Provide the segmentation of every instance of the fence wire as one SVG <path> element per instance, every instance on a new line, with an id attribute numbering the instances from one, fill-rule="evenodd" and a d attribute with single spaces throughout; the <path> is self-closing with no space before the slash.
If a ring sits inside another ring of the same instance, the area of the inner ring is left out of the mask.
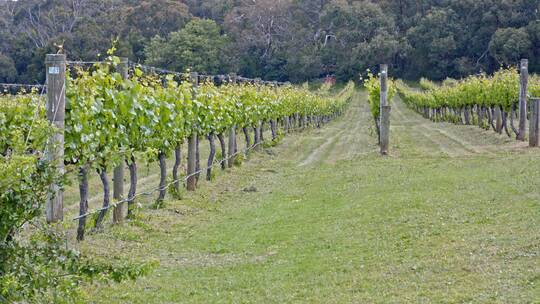
<path id="1" fill-rule="evenodd" d="M 137 194 L 130 198 L 123 199 L 108 206 L 97 209 L 78 216 L 71 220 L 78 220 L 109 209 L 114 208 L 121 204 L 128 202 L 133 201 L 138 197 L 151 195 L 157 192 L 165 190 L 176 184 L 180 182 L 186 182 L 190 178 L 204 172 L 205 171 L 223 163 L 233 158 L 242 153 L 246 153 L 254 149 L 258 146 L 264 144 L 265 140 L 246 148 L 242 151 L 238 151 L 232 154 L 227 157 L 214 162 L 212 165 L 200 169 L 190 174 L 172 181 L 167 184 L 163 187 L 158 187 L 147 191 L 141 192 Z"/>
<path id="2" fill-rule="evenodd" d="M 135 194 L 133 197 L 120 200 L 108 206 L 100 208 L 94 210 L 78 216 L 73 218 L 72 220 L 75 221 L 98 213 L 104 211 L 114 208 L 121 204 L 126 203 L 133 201 L 137 198 L 143 196 L 149 196 L 154 194 L 157 192 L 165 190 L 176 184 L 180 182 L 186 182 L 188 179 L 216 166 L 220 165 L 226 161 L 228 161 L 233 158 L 242 153 L 246 154 L 246 153 L 267 142 L 267 140 L 263 140 L 240 151 L 238 151 L 227 157 L 219 160 L 215 160 L 213 164 L 204 168 L 202 168 L 190 174 L 172 181 L 167 184 L 163 187 L 159 187 L 149 190 Z M 295 127 L 293 128 L 288 128 L 288 132 L 297 130 L 301 129 L 305 129 L 305 127 Z"/>

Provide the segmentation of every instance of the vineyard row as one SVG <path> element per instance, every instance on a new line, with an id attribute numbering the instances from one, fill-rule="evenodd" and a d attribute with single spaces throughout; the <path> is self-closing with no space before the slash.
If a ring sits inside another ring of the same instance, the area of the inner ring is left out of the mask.
<path id="1" fill-rule="evenodd" d="M 158 161 L 160 166 L 159 203 L 165 199 L 167 171 L 165 159 L 174 154 L 175 161 L 172 171 L 175 192 L 180 191 L 180 175 L 181 147 L 186 141 L 188 146 L 186 181 L 187 190 L 196 190 L 200 171 L 199 142 L 207 138 L 210 146 L 207 177 L 211 177 L 211 169 L 216 159 L 216 138 L 221 146 L 221 167 L 233 167 L 238 151 L 236 140 L 238 133 L 243 132 L 248 147 L 261 147 L 265 127 L 270 129 L 273 141 L 297 127 L 321 126 L 342 113 L 354 90 L 352 82 L 336 96 L 331 96 L 328 86 L 314 93 L 307 88 L 288 85 L 280 86 L 258 82 L 238 84 L 234 76 L 217 85 L 210 81 L 200 81 L 200 77 L 184 77 L 180 74 L 165 74 L 145 73 L 141 67 L 129 67 L 127 61 L 110 55 L 106 63 L 97 63 L 87 69 L 77 68 L 67 70 L 65 55 L 49 55 L 47 59 L 47 105 L 37 93 L 0 97 L 0 172 L 5 173 L 1 183 L 2 199 L 14 199 L 13 208 L 2 210 L 1 217 L 11 216 L 15 212 L 22 214 L 35 207 L 35 195 L 39 185 L 52 184 L 55 195 L 51 195 L 45 190 L 40 190 L 41 197 L 48 197 L 46 211 L 48 221 L 58 221 L 63 219 L 62 180 L 64 171 L 77 171 L 80 191 L 78 240 L 84 240 L 88 214 L 88 175 L 93 170 L 99 174 L 104 190 L 103 206 L 94 219 L 94 225 L 100 228 L 111 204 L 110 189 L 107 172 L 114 167 L 114 200 L 123 201 L 123 190 L 117 181 L 123 181 L 124 162 L 129 169 L 130 183 L 126 201 L 130 215 L 137 193 L 137 165 L 141 162 Z M 122 221 L 124 204 L 117 204 L 113 216 L 115 221 Z"/>
<path id="2" fill-rule="evenodd" d="M 483 74 L 470 76 L 461 80 L 446 79 L 441 85 L 422 78 L 420 84 L 422 89 L 411 88 L 400 80 L 394 81 L 389 79 L 388 94 L 390 100 L 397 93 L 408 106 L 428 119 L 468 125 L 475 124 L 487 130 L 491 129 L 500 134 L 504 131 L 510 138 L 514 133 L 518 140 L 525 141 L 528 132 L 529 145 L 533 147 L 538 146 L 539 128 L 538 116 L 540 99 L 535 97 L 540 96 L 540 77 L 535 75 L 528 77 L 528 60 L 522 60 L 519 69 L 511 68 L 502 69 L 492 75 Z M 369 73 L 364 85 L 368 91 L 371 110 L 379 132 L 381 104 L 380 77 Z M 519 126 L 515 125 L 514 119 L 519 119 Z M 527 120 L 530 124 L 527 129 Z"/>

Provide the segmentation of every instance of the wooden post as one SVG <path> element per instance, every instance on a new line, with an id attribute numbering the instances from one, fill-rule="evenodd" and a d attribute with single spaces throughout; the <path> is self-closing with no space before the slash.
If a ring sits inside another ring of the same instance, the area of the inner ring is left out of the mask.
<path id="1" fill-rule="evenodd" d="M 124 199 L 124 161 L 122 161 L 113 169 L 113 200 L 120 201 Z M 113 223 L 118 224 L 122 222 L 124 217 L 124 202 L 116 206 L 113 211 Z M 128 58 L 121 58 L 121 61 L 117 68 L 123 79 L 128 79 Z"/>
<path id="2" fill-rule="evenodd" d="M 231 73 L 230 75 L 229 73 L 229 82 L 234 84 L 237 83 L 237 75 L 235 73 Z"/>
<path id="3" fill-rule="evenodd" d="M 195 174 L 197 165 L 197 148 L 198 134 L 194 129 L 188 139 L 187 171 L 187 175 L 188 177 L 186 183 L 186 187 L 188 191 L 195 191 L 197 186 L 197 175 Z M 199 81 L 198 73 L 192 72 L 194 73 L 190 73 L 190 81 L 195 88 L 198 85 Z"/>
<path id="4" fill-rule="evenodd" d="M 383 156 L 388 154 L 389 139 L 390 127 L 390 114 L 391 108 L 388 104 L 388 66 L 385 64 L 381 64 L 380 69 L 380 112 L 379 116 L 380 134 L 380 152 Z"/>
<path id="5" fill-rule="evenodd" d="M 520 84 L 519 107 L 519 119 L 520 117 L 517 140 L 525 141 L 526 126 L 527 114 L 527 101 L 528 69 L 528 59 L 522 59 L 520 66 Z"/>
<path id="6" fill-rule="evenodd" d="M 194 133 L 189 136 L 188 141 L 188 145 L 187 168 L 187 175 L 188 177 L 186 183 L 186 187 L 188 191 L 192 191 L 196 190 L 197 178 L 195 174 L 196 168 L 196 149 L 197 135 Z"/>
<path id="7" fill-rule="evenodd" d="M 539 114 L 540 102 L 540 98 L 531 98 L 531 106 L 530 104 L 531 110 L 530 116 L 529 139 L 529 146 L 532 147 L 538 147 L 539 145 Z"/>
<path id="8" fill-rule="evenodd" d="M 380 106 L 382 110 L 382 107 L 388 105 L 388 99 L 387 101 L 388 91 L 388 86 L 387 82 L 388 76 L 388 66 L 385 64 L 381 64 L 380 69 Z"/>
<path id="9" fill-rule="evenodd" d="M 502 120 L 502 114 L 501 107 L 499 106 L 495 106 L 495 110 L 496 130 L 497 133 L 502 134 L 503 127 Z"/>
<path id="10" fill-rule="evenodd" d="M 231 126 L 231 127 L 229 131 L 228 148 L 228 153 L 229 157 L 228 162 L 228 167 L 231 168 L 234 166 L 236 158 L 236 152 L 237 147 L 236 138 L 236 127 L 235 125 Z M 234 84 L 235 83 L 237 82 L 237 78 L 236 74 L 230 74 L 229 76 L 230 82 Z"/>
<path id="11" fill-rule="evenodd" d="M 64 135 L 65 113 L 65 105 L 66 85 L 65 81 L 66 75 L 66 56 L 62 54 L 48 54 L 45 61 L 46 65 L 47 103 L 47 117 L 51 124 L 55 126 L 58 130 L 52 136 L 46 151 L 46 159 L 56 166 L 57 170 L 60 175 L 64 175 Z M 51 185 L 52 190 L 47 199 L 46 206 L 46 219 L 49 223 L 63 221 L 63 192 L 58 184 Z"/>
<path id="12" fill-rule="evenodd" d="M 232 126 L 229 131 L 228 148 L 229 159 L 228 160 L 228 167 L 231 168 L 234 166 L 236 157 L 235 153 L 236 153 L 235 149 L 236 145 L 236 126 Z"/>
<path id="13" fill-rule="evenodd" d="M 191 83 L 192 83 L 194 87 L 198 86 L 199 82 L 199 76 L 197 72 L 193 72 L 189 74 L 189 79 Z"/>
<path id="14" fill-rule="evenodd" d="M 390 123 L 390 118 L 391 106 L 386 105 L 381 108 L 380 134 L 381 136 L 380 151 L 381 155 L 388 155 L 389 145 Z"/>
<path id="15" fill-rule="evenodd" d="M 256 151 L 261 151 L 262 149 L 262 145 L 264 141 L 264 121 L 259 121 L 255 123 L 257 124 L 255 132 L 258 133 L 255 136 L 256 145 L 254 149 Z M 262 79 L 260 78 L 255 78 L 254 81 L 255 86 L 256 84 L 257 92 L 260 92 L 261 88 Z"/>

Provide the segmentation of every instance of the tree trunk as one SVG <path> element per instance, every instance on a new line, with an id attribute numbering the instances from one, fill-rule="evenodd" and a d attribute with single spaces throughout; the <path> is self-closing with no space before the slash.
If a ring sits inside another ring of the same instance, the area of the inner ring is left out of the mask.
<path id="1" fill-rule="evenodd" d="M 79 184 L 80 204 L 80 208 L 79 215 L 81 216 L 85 215 L 88 211 L 88 169 L 86 165 L 79 168 Z M 82 241 L 84 240 L 86 221 L 87 217 L 80 217 L 79 220 L 77 232 L 77 240 Z"/>
<path id="2" fill-rule="evenodd" d="M 223 134 L 221 133 L 220 132 L 217 136 L 220 143 L 222 158 L 220 162 L 221 164 L 221 169 L 224 170 L 226 169 L 227 165 L 227 155 L 226 146 Z"/>
<path id="3" fill-rule="evenodd" d="M 493 120 L 494 115 L 494 111 L 493 107 L 488 107 L 487 109 L 487 113 L 489 124 L 493 129 L 496 133 L 497 131 L 497 129 Z M 488 128 L 486 129 L 489 129 L 489 125 Z"/>
<path id="4" fill-rule="evenodd" d="M 502 116 L 502 125 L 508 137 L 511 137 L 511 134 L 508 128 L 507 117 L 508 116 L 506 112 L 503 109 L 501 114 Z"/>
<path id="5" fill-rule="evenodd" d="M 458 118 L 459 124 L 464 124 L 462 116 L 462 108 L 458 108 L 457 111 Z"/>
<path id="6" fill-rule="evenodd" d="M 172 174 L 173 174 L 174 190 L 176 194 L 180 194 L 180 179 L 178 173 L 179 168 L 181 164 L 181 149 L 182 145 L 180 143 L 176 145 L 175 150 L 175 161 Z"/>
<path id="7" fill-rule="evenodd" d="M 510 125 L 512 130 L 516 135 L 517 136 L 519 135 L 519 131 L 516 128 L 514 124 L 514 118 L 516 111 L 516 104 L 514 104 L 513 103 L 512 108 L 510 115 Z"/>
<path id="8" fill-rule="evenodd" d="M 502 134 L 502 127 L 503 129 L 502 122 L 502 110 L 500 106 L 496 106 L 494 110 L 495 127 L 496 131 L 498 134 Z"/>
<path id="9" fill-rule="evenodd" d="M 103 186 L 103 192 L 104 194 L 103 199 L 103 203 L 102 208 L 108 208 L 104 210 L 100 211 L 97 218 L 95 222 L 95 226 L 98 230 L 99 229 L 103 228 L 103 221 L 106 214 L 107 214 L 109 205 L 110 205 L 110 185 L 107 174 L 107 169 L 105 166 L 97 170 L 98 173 Z"/>
<path id="10" fill-rule="evenodd" d="M 477 123 L 480 128 L 484 128 L 484 106 L 477 106 L 478 119 Z"/>
<path id="11" fill-rule="evenodd" d="M 134 197 L 136 193 L 137 185 L 137 166 L 136 161 L 134 155 L 131 155 L 131 158 L 129 162 L 126 160 L 130 174 L 130 187 L 128 193 L 128 217 L 132 216 L 133 214 L 134 202 Z"/>
<path id="12" fill-rule="evenodd" d="M 160 151 L 158 154 L 160 173 L 159 194 L 157 201 L 161 202 L 165 199 L 166 191 L 166 178 L 167 174 L 166 167 L 166 158 L 165 153 L 164 153 Z"/>
<path id="13" fill-rule="evenodd" d="M 269 121 L 271 122 L 270 123 L 272 135 L 272 141 L 275 141 L 277 139 L 276 124 L 275 120 L 273 119 Z"/>
<path id="14" fill-rule="evenodd" d="M 208 137 L 210 148 L 210 152 L 207 164 L 206 180 L 211 181 L 212 177 L 212 166 L 214 162 L 214 158 L 216 153 L 216 150 L 214 138 L 214 134 L 212 132 Z"/>
<path id="15" fill-rule="evenodd" d="M 471 123 L 470 114 L 470 110 L 469 106 L 465 106 L 464 111 L 465 124 L 468 125 L 472 124 Z"/>
<path id="16" fill-rule="evenodd" d="M 247 127 L 243 127 L 243 132 L 245 136 L 246 146 L 247 148 L 251 147 L 251 141 L 248 128 Z"/>

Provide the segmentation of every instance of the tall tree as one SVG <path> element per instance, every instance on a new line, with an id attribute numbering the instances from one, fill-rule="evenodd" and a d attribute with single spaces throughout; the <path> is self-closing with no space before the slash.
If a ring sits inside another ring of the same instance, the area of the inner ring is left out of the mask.
<path id="1" fill-rule="evenodd" d="M 228 37 L 221 34 L 221 29 L 213 20 L 194 19 L 179 31 L 171 33 L 167 39 L 157 36 L 153 38 L 146 48 L 147 63 L 157 66 L 179 71 L 183 71 L 187 69 L 203 73 L 224 73 L 228 72 L 228 60 L 226 54 L 229 41 Z"/>

